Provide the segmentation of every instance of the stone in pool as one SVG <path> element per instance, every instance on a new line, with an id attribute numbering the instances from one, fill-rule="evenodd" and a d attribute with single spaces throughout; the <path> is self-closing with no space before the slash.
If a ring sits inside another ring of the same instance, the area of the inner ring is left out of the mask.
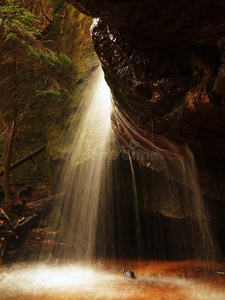
<path id="1" fill-rule="evenodd" d="M 133 271 L 128 269 L 123 268 L 123 273 L 124 277 L 128 277 L 134 279 L 135 279 L 135 275 Z"/>

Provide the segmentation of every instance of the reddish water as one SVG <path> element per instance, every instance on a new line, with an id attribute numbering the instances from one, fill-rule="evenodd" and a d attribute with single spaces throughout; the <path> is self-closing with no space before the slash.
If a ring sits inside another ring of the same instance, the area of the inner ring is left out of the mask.
<path id="1" fill-rule="evenodd" d="M 112 263 L 97 263 L 93 265 L 81 264 L 53 265 L 47 264 L 27 264 L 17 265 L 7 268 L 2 268 L 0 275 L 0 299 L 21 300 L 32 299 L 36 300 L 43 299 L 58 300 L 56 299 L 77 300 L 85 299 L 118 300 L 124 299 L 131 300 L 184 300 L 225 300 L 225 274 L 222 272 L 225 268 L 225 263 L 218 263 L 213 266 L 218 272 L 207 270 L 205 265 L 200 262 L 187 261 L 183 262 L 174 262 L 144 261 L 140 262 L 128 261 L 119 261 Z M 135 280 L 123 277 L 122 270 L 123 267 L 132 269 L 136 276 Z"/>

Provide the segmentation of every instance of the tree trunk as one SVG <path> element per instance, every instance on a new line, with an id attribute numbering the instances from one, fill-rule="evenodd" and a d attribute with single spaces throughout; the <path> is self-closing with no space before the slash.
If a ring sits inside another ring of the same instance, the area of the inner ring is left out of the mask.
<path id="1" fill-rule="evenodd" d="M 14 112 L 13 113 L 13 122 L 12 126 L 11 131 L 9 134 L 9 138 L 5 162 L 4 173 L 4 184 L 5 200 L 3 201 L 7 202 L 10 201 L 11 197 L 10 190 L 10 168 L 12 152 L 15 134 L 17 117 L 18 115 L 18 96 L 17 87 L 18 83 L 17 66 L 17 58 L 15 54 L 14 58 L 13 75 L 13 95 L 12 99 Z"/>

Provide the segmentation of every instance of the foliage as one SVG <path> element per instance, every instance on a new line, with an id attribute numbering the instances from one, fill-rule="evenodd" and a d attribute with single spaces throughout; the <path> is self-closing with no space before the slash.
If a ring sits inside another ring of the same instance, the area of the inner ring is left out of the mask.
<path id="1" fill-rule="evenodd" d="M 5 163 L 5 192 L 9 200 L 9 172 L 13 143 L 17 128 L 23 114 L 24 107 L 29 107 L 29 103 L 23 103 L 23 96 L 24 90 L 19 91 L 23 85 L 20 84 L 25 78 L 29 78 L 35 83 L 31 92 L 39 97 L 51 99 L 51 98 L 58 99 L 62 97 L 66 91 L 62 78 L 62 64 L 68 63 L 69 59 L 65 55 L 60 53 L 56 54 L 51 48 L 53 47 L 53 42 L 44 40 L 40 29 L 39 22 L 35 15 L 24 7 L 26 1 L 6 0 L 0 6 L 0 102 L 1 106 L 0 111 L 0 118 L 4 127 L 2 135 L 0 131 L 0 137 L 6 137 L 6 141 L 1 143 L 7 148 Z M 8 111 L 3 113 L 6 107 Z"/>
<path id="2" fill-rule="evenodd" d="M 58 93 L 63 91 L 62 84 L 54 84 L 60 81 L 58 77 L 61 71 L 61 62 L 69 62 L 65 55 L 61 54 L 58 55 L 47 46 L 47 43 L 51 44 L 51 41 L 43 41 L 42 37 L 42 33 L 37 27 L 39 22 L 35 15 L 21 6 L 22 1 L 8 0 L 0 7 L 0 66 L 7 75 L 5 78 L 12 79 L 9 75 L 12 69 L 12 65 L 16 59 L 18 77 L 24 72 L 30 72 L 32 76 L 38 76 L 44 79 L 43 84 L 44 90 L 48 89 L 48 95 L 52 91 L 55 95 L 55 89 Z M 47 75 L 49 79 L 45 79 Z M 4 86 L 6 83 L 4 80 Z"/>

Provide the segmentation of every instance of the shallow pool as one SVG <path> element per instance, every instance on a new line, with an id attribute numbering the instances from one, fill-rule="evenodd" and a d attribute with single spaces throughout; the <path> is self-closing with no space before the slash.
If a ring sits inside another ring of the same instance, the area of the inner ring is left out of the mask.
<path id="1" fill-rule="evenodd" d="M 137 261 L 118 261 L 109 263 L 98 262 L 91 264 L 87 264 L 73 263 L 69 264 L 51 263 L 43 263 L 17 264 L 1 268 L 0 277 L 0 299 L 91 299 L 133 299 L 147 299 L 149 300 L 162 299 L 170 300 L 185 299 L 225 300 L 225 276 L 223 272 L 225 264 L 221 263 L 216 265 L 217 272 L 207 269 L 206 265 L 199 262 L 193 262 L 189 261 L 181 262 Z M 136 280 L 123 277 L 122 268 L 124 267 L 129 268 L 133 270 L 136 276 Z"/>

